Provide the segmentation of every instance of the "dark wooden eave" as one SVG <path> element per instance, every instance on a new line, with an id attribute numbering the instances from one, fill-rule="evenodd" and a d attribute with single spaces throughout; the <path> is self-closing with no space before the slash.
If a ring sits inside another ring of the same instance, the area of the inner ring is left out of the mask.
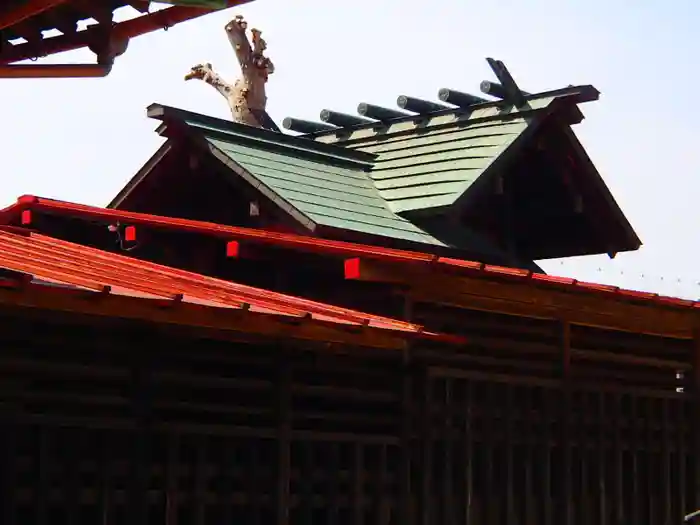
<path id="1" fill-rule="evenodd" d="M 149 13 L 150 0 L 106 0 L 99 2 L 87 2 L 83 0 L 12 0 L 0 8 L 0 67 L 26 60 L 83 48 L 89 48 L 94 51 L 104 45 L 114 35 L 127 40 L 160 29 L 166 29 L 180 23 L 212 12 L 211 8 L 183 6 L 175 6 Z M 126 7 L 134 8 L 142 15 L 120 23 L 114 23 L 114 11 Z M 78 22 L 93 20 L 98 22 L 78 31 Z M 243 4 L 252 0 L 229 0 L 227 7 Z M 45 37 L 45 31 L 58 30 L 61 35 Z M 34 67 L 49 67 L 41 64 Z"/>

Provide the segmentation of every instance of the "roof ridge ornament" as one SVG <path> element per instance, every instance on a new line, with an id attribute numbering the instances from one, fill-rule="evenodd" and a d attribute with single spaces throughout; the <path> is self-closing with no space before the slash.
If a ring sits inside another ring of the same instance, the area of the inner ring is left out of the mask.
<path id="1" fill-rule="evenodd" d="M 271 60 L 263 54 L 267 48 L 266 42 L 261 36 L 262 32 L 257 29 L 251 29 L 251 40 L 246 33 L 248 25 L 241 15 L 238 15 L 224 27 L 229 41 L 235 53 L 241 69 L 242 75 L 232 84 L 223 79 L 213 68 L 210 63 L 198 64 L 192 67 L 189 73 L 185 76 L 185 80 L 197 79 L 201 80 L 215 88 L 228 102 L 234 122 L 251 126 L 279 131 L 279 129 L 266 112 L 267 97 L 265 88 L 269 75 L 274 73 L 274 66 Z"/>

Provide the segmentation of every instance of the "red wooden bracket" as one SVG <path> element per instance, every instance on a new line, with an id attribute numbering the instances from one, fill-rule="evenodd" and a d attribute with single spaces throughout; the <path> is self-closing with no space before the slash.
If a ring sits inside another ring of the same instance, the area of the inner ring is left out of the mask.
<path id="1" fill-rule="evenodd" d="M 136 230 L 135 226 L 127 226 L 124 231 L 124 240 L 128 242 L 135 242 L 136 240 Z"/>

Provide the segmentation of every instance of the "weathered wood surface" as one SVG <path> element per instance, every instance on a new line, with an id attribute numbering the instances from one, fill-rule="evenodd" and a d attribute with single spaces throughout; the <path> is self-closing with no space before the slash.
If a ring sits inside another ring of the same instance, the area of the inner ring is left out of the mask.
<path id="1" fill-rule="evenodd" d="M 274 66 L 271 60 L 264 55 L 267 45 L 259 29 L 252 29 L 250 42 L 246 33 L 247 29 L 247 23 L 240 14 L 225 26 L 227 36 L 241 69 L 241 76 L 232 84 L 223 79 L 213 68 L 210 63 L 194 65 L 184 80 L 197 79 L 201 80 L 215 88 L 226 100 L 230 108 L 233 120 L 235 122 L 256 127 L 269 127 L 269 123 L 264 118 L 266 107 L 267 99 L 265 86 L 269 77 L 274 71 Z"/>
<path id="2" fill-rule="evenodd" d="M 0 359 L 0 420 L 2 424 L 2 522 L 8 525 L 24 523 L 189 524 L 253 523 L 394 524 L 409 522 L 417 524 L 551 524 L 680 523 L 680 516 L 699 505 L 700 477 L 697 430 L 696 362 L 692 341 L 666 341 L 570 327 L 566 321 L 491 327 L 484 321 L 478 343 L 458 351 L 415 345 L 403 357 L 393 352 L 310 352 L 278 342 L 271 345 L 189 339 L 186 335 L 130 325 L 99 326 L 4 318 Z M 683 365 L 685 379 L 677 379 L 674 368 L 630 360 L 633 355 Z M 612 353 L 626 358 L 613 367 L 592 357 Z"/>

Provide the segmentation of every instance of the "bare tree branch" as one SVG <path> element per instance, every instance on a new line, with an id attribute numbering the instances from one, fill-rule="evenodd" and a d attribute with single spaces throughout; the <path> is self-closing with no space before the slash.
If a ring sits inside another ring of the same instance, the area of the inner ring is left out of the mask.
<path id="1" fill-rule="evenodd" d="M 229 41 L 235 53 L 241 69 L 242 75 L 233 85 L 225 81 L 213 71 L 211 64 L 201 64 L 194 66 L 185 78 L 186 80 L 197 78 L 211 85 L 227 99 L 234 121 L 240 123 L 258 127 L 269 127 L 269 123 L 259 121 L 263 116 L 270 120 L 265 111 L 267 100 L 265 86 L 269 77 L 274 71 L 274 66 L 271 60 L 264 55 L 267 45 L 259 30 L 252 28 L 252 47 L 246 33 L 247 23 L 240 14 L 224 27 Z"/>
<path id="2" fill-rule="evenodd" d="M 245 70 L 251 66 L 253 61 L 253 52 L 246 34 L 247 23 L 242 16 L 238 15 L 224 27 L 229 41 L 235 53 L 241 68 L 245 76 Z"/>
<path id="3" fill-rule="evenodd" d="M 185 77 L 185 80 L 197 79 L 201 80 L 215 88 L 222 96 L 228 98 L 233 89 L 233 86 L 222 78 L 219 74 L 214 71 L 210 63 L 195 65 Z"/>

